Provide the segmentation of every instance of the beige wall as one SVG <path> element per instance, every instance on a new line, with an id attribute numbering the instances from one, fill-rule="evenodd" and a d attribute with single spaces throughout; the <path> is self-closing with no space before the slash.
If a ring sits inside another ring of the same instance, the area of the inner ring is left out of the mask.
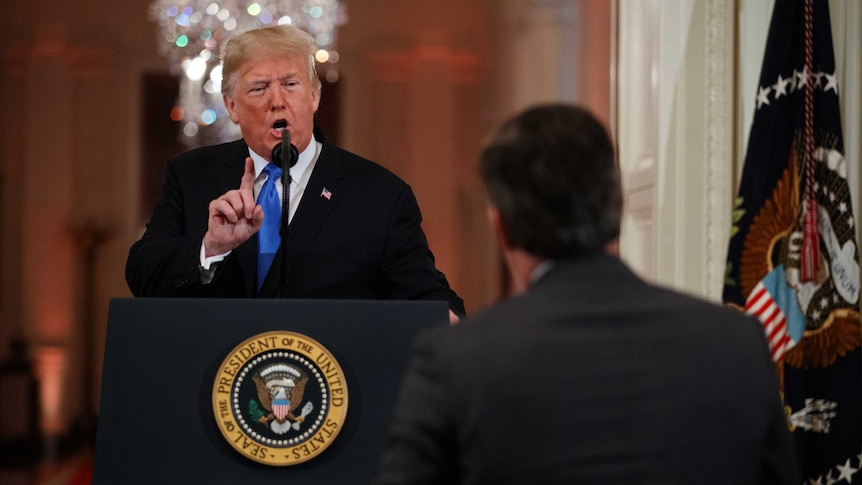
<path id="1" fill-rule="evenodd" d="M 148 0 L 68 2 L 38 11 L 25 2 L 0 1 L 0 171 L 1 180 L 0 219 L 0 361 L 7 356 L 11 337 L 27 338 L 43 391 L 42 426 L 50 435 L 67 431 L 85 406 L 96 406 L 109 299 L 130 296 L 123 277 L 127 249 L 144 231 L 138 207 L 142 145 L 154 141 L 141 139 L 141 75 L 149 71 L 168 71 L 167 62 L 156 54 L 156 26 L 148 20 Z M 583 101 L 609 120 L 610 3 L 600 0 L 441 0 L 437 1 L 345 0 L 350 22 L 340 30 L 342 145 L 392 169 L 414 187 L 425 219 L 423 224 L 440 266 L 473 313 L 496 300 L 505 291 L 498 253 L 485 220 L 485 201 L 474 169 L 482 139 L 504 118 L 532 102 L 558 100 Z M 93 305 L 86 305 L 86 258 L 92 257 Z M 96 388 L 86 397 L 87 369 Z M 86 337 L 87 321 L 92 323 L 93 337 Z"/>
<path id="2" fill-rule="evenodd" d="M 754 0 L 398 0 L 345 0 L 350 21 L 340 32 L 342 145 L 390 168 L 413 185 L 425 217 L 424 226 L 440 266 L 474 313 L 505 293 L 498 253 L 484 218 L 484 201 L 474 168 L 482 140 L 500 121 L 532 103 L 563 100 L 587 104 L 617 135 L 627 188 L 623 254 L 647 278 L 714 299 L 720 286 L 730 206 L 752 100 L 745 97 L 758 74 L 771 3 Z M 166 61 L 156 54 L 155 27 L 147 18 L 149 0 L 68 2 L 54 10 L 35 10 L 27 3 L 0 0 L 0 243 L 0 361 L 8 355 L 8 341 L 17 335 L 28 338 L 43 388 L 42 425 L 49 434 L 66 431 L 86 400 L 95 405 L 109 299 L 130 296 L 123 275 L 127 249 L 144 231 L 138 205 L 142 146 L 153 141 L 141 139 L 141 75 L 149 71 L 167 71 Z M 837 61 L 844 69 L 842 100 L 847 158 L 858 165 L 860 100 L 860 5 L 854 0 L 831 0 Z M 92 309 L 85 304 L 86 256 L 94 256 Z M 91 342 L 92 394 L 84 396 L 86 342 Z M 860 175 L 854 167 L 850 176 L 858 215 Z M 94 336 L 86 340 L 84 321 L 93 323 Z M 88 253 L 93 236 L 100 242 Z"/>
<path id="3" fill-rule="evenodd" d="M 342 145 L 392 169 L 414 187 L 425 217 L 425 228 L 440 266 L 474 313 L 505 293 L 498 253 L 484 218 L 484 199 L 474 170 L 483 137 L 505 118 L 532 103 L 562 100 L 584 103 L 613 129 L 618 139 L 627 188 L 623 254 L 647 278 L 714 299 L 720 286 L 730 208 L 752 100 L 745 97 L 758 76 L 771 3 L 757 0 L 345 0 L 350 21 L 340 32 Z M 98 383 L 109 299 L 129 296 L 123 274 L 127 249 L 143 230 L 138 201 L 142 145 L 153 141 L 141 139 L 141 75 L 148 71 L 167 71 L 166 61 L 156 54 L 155 27 L 147 18 L 148 0 L 68 2 L 54 10 L 35 10 L 27 3 L 0 0 L 0 237 L 0 361 L 8 355 L 8 341 L 16 335 L 28 338 L 44 393 L 42 425 L 49 434 L 67 430 L 84 402 L 85 320 L 93 323 L 92 381 Z M 854 0 L 831 0 L 837 61 L 843 68 L 842 98 L 847 159 L 858 164 L 860 147 L 860 5 Z M 85 260 L 94 256 L 92 314 L 85 312 Z M 850 175 L 858 215 L 860 176 L 856 167 Z M 105 236 L 90 254 L 87 242 L 94 236 Z M 95 405 L 98 387 L 86 398 Z"/>
<path id="4" fill-rule="evenodd" d="M 3 0 L 0 19 L 0 77 L 2 84 L 3 109 L 0 118 L 0 173 L 2 177 L 2 223 L 0 230 L 0 358 L 7 356 L 9 339 L 21 336 L 27 338 L 41 383 L 43 428 L 51 434 L 63 431 L 83 406 L 86 362 L 91 362 L 91 382 L 98 383 L 108 299 L 129 295 L 122 272 L 129 243 L 141 232 L 136 218 L 138 146 L 143 141 L 136 139 L 140 72 L 150 68 L 164 69 L 164 63 L 155 55 L 154 32 L 147 19 L 147 2 L 126 2 L 122 9 L 109 2 L 71 2 L 58 9 L 34 8 L 32 4 Z M 85 260 L 93 237 L 101 241 L 93 254 L 94 290 L 92 309 L 85 305 Z M 84 361 L 84 319 L 94 322 L 91 342 L 96 354 Z"/>

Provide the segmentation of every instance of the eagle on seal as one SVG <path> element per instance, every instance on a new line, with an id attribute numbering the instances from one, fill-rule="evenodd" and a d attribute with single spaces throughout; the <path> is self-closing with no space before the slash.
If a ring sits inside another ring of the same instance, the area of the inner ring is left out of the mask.
<path id="1" fill-rule="evenodd" d="M 269 414 L 260 418 L 259 422 L 269 426 L 276 434 L 284 434 L 292 427 L 297 430 L 308 413 L 304 408 L 302 414 L 298 416 L 294 413 L 302 402 L 304 391 L 308 378 L 302 371 L 286 364 L 275 363 L 268 366 L 253 375 L 252 379 L 256 386 L 258 398 L 263 408 L 267 410 Z M 307 409 L 311 403 L 307 403 Z"/>

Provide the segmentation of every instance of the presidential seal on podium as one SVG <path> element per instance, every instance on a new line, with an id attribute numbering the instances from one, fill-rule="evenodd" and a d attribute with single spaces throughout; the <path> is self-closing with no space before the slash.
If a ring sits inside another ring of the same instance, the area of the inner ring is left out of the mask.
<path id="1" fill-rule="evenodd" d="M 313 459 L 331 445 L 344 425 L 348 404 L 348 391 L 344 372 L 332 354 L 320 343 L 302 334 L 284 331 L 275 331 L 258 334 L 247 339 L 230 351 L 219 367 L 213 387 L 212 402 L 216 423 L 223 436 L 233 448 L 247 458 L 266 465 L 279 466 L 295 465 Z"/>

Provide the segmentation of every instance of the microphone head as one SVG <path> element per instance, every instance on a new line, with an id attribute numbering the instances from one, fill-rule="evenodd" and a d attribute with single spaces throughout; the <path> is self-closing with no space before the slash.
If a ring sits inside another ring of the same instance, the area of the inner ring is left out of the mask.
<path id="1" fill-rule="evenodd" d="M 288 167 L 293 167 L 296 163 L 298 159 L 298 151 L 295 146 L 292 145 L 290 132 L 285 129 L 282 133 L 282 141 L 273 148 L 271 156 L 271 161 L 277 164 L 283 168 Z M 289 147 L 285 152 L 284 146 Z"/>
<path id="2" fill-rule="evenodd" d="M 283 152 L 282 143 L 278 143 L 273 149 L 271 155 L 271 162 L 281 166 L 282 156 Z"/>

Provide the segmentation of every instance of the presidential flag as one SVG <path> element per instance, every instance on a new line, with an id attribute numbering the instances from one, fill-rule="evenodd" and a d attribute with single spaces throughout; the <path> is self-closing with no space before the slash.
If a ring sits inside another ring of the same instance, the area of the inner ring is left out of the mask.
<path id="1" fill-rule="evenodd" d="M 760 319 L 777 369 L 790 428 L 795 438 L 806 483 L 862 482 L 862 385 L 860 349 L 862 338 L 859 309 L 859 260 L 855 234 L 856 226 L 847 178 L 849 161 L 844 156 L 839 101 L 840 88 L 837 81 L 827 0 L 775 0 L 741 180 L 734 208 L 723 297 L 724 302 Z"/>

